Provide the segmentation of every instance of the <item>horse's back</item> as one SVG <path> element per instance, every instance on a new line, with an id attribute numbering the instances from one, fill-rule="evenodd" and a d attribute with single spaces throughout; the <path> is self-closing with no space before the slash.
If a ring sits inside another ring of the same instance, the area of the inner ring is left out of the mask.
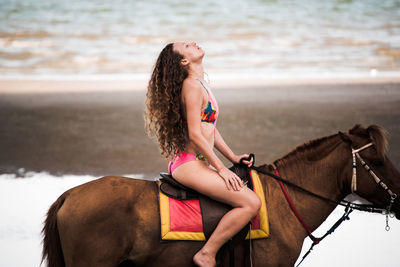
<path id="1" fill-rule="evenodd" d="M 58 213 L 58 218 L 61 219 L 65 216 L 83 216 L 85 220 L 99 219 L 101 218 L 89 218 L 88 214 L 91 213 L 91 215 L 96 217 L 94 213 L 101 217 L 104 212 L 130 212 L 133 208 L 136 202 L 140 202 L 146 199 L 149 201 L 155 201 L 156 191 L 155 183 L 151 181 L 135 179 L 117 176 L 107 176 L 78 186 L 69 190 L 68 195 L 62 207 Z"/>

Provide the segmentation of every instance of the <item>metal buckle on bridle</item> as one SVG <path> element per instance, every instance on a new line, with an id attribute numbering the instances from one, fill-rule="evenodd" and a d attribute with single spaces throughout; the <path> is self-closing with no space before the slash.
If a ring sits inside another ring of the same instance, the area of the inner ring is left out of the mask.
<path id="1" fill-rule="evenodd" d="M 389 221 L 389 217 L 393 218 L 394 216 L 394 214 L 391 214 L 391 209 L 394 202 L 397 197 L 397 194 L 393 193 L 391 196 L 391 199 L 389 204 L 387 208 L 385 213 L 386 219 L 386 224 L 385 229 L 386 231 L 390 231 Z"/>

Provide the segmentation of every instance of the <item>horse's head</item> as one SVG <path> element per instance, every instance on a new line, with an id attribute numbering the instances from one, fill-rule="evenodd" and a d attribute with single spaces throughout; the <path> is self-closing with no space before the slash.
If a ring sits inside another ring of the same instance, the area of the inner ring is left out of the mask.
<path id="1" fill-rule="evenodd" d="M 361 150 L 358 153 L 361 158 L 355 155 L 355 159 L 357 164 L 356 171 L 356 186 L 357 188 L 355 193 L 369 201 L 380 208 L 386 208 L 389 206 L 391 197 L 390 193 L 391 192 L 397 195 L 391 209 L 395 214 L 396 218 L 400 220 L 400 173 L 394 166 L 386 155 L 387 145 L 387 140 L 385 136 L 385 131 L 381 127 L 374 125 L 364 128 L 359 125 L 355 125 L 347 134 L 339 132 L 339 134 L 344 141 L 349 143 L 353 151 L 363 147 L 372 142 L 372 145 Z M 372 173 L 367 171 L 361 164 L 361 159 L 365 162 L 382 182 L 386 185 L 390 192 L 385 190 L 383 186 L 378 184 Z M 355 180 L 350 177 L 350 183 Z M 350 156 L 352 154 L 349 149 Z"/>

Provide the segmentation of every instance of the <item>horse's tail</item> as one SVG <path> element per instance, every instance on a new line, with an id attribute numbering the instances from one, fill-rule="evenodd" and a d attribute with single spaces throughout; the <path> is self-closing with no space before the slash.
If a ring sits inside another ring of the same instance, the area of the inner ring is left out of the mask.
<path id="1" fill-rule="evenodd" d="M 47 266 L 54 267 L 64 267 L 65 265 L 58 229 L 57 222 L 57 214 L 59 210 L 62 206 L 67 196 L 68 191 L 63 194 L 52 204 L 47 213 L 47 216 L 42 230 L 43 240 L 43 247 L 41 265 L 47 258 Z"/>

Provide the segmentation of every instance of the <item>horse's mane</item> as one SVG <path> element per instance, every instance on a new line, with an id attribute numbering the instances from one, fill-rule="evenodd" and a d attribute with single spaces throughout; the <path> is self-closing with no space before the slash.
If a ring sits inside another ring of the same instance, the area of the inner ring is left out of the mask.
<path id="1" fill-rule="evenodd" d="M 331 149 L 326 149 L 322 154 L 320 149 L 317 149 L 324 145 L 331 143 L 333 139 L 339 136 L 338 134 L 331 135 L 312 140 L 298 146 L 290 152 L 284 156 L 273 162 L 276 166 L 278 162 L 282 162 L 284 164 L 289 161 L 296 160 L 303 162 L 306 160 L 312 160 L 319 159 L 325 156 L 337 146 L 335 145 L 332 146 Z M 350 140 L 352 135 L 357 136 L 363 138 L 367 138 L 373 142 L 377 151 L 379 157 L 384 157 L 388 147 L 388 144 L 386 136 L 386 131 L 381 127 L 376 125 L 372 125 L 367 128 L 364 128 L 358 124 L 348 131 Z M 338 145 L 340 142 L 335 143 Z"/>
<path id="2" fill-rule="evenodd" d="M 320 152 L 316 150 L 322 145 L 329 143 L 334 138 L 338 136 L 338 134 L 334 134 L 332 135 L 323 137 L 306 142 L 301 145 L 298 146 L 290 152 L 284 156 L 276 160 L 274 163 L 276 165 L 278 161 L 285 162 L 292 160 L 292 159 L 297 160 L 303 160 L 304 162 L 304 155 L 307 154 L 307 158 L 308 160 L 323 156 Z"/>

